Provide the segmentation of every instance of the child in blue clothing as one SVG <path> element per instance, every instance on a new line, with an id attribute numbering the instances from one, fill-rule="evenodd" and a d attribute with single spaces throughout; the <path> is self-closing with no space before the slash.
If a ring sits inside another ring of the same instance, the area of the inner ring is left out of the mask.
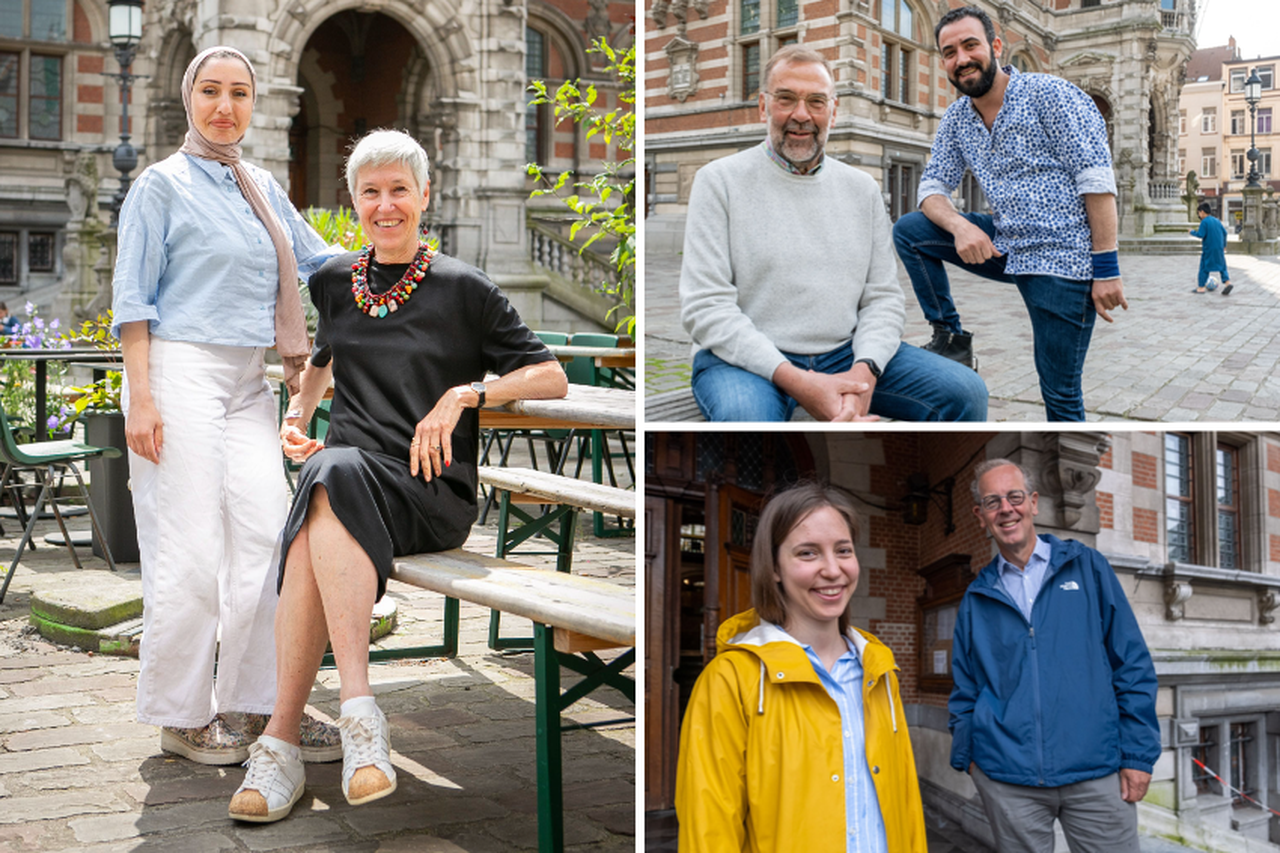
<path id="1" fill-rule="evenodd" d="M 1203 202 L 1198 205 L 1197 212 L 1200 223 L 1198 228 L 1189 232 L 1191 236 L 1202 239 L 1202 249 L 1200 266 L 1198 276 L 1198 286 L 1194 292 L 1199 293 L 1207 293 L 1206 286 L 1210 273 L 1219 271 L 1223 284 L 1222 295 L 1229 295 L 1234 287 L 1230 282 L 1225 259 L 1226 229 L 1220 220 L 1211 215 L 1211 206 Z"/>

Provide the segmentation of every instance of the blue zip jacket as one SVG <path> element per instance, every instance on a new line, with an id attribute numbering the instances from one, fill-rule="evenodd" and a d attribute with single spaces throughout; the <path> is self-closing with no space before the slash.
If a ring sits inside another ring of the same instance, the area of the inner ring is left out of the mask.
<path id="1" fill-rule="evenodd" d="M 1107 776 L 1125 767 L 1150 773 L 1162 750 L 1155 706 L 1157 679 L 1150 655 L 1134 615 L 1112 567 L 1100 553 L 1076 541 L 1041 535 L 1051 546 L 1049 566 L 1029 623 L 1003 588 L 995 559 L 970 584 L 958 610 L 953 642 L 954 687 L 949 702 L 952 742 L 951 765 L 965 773 L 972 760 L 992 779 L 1021 786 L 1054 787 Z"/>

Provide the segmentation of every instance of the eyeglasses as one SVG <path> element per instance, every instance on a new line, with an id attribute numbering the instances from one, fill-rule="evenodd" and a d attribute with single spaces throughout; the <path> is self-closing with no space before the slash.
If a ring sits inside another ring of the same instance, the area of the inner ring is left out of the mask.
<path id="1" fill-rule="evenodd" d="M 794 111 L 802 100 L 810 113 L 821 114 L 826 112 L 833 100 L 825 95 L 815 94 L 802 97 L 790 91 L 782 91 L 766 94 L 773 98 L 775 106 L 786 112 Z"/>
<path id="2" fill-rule="evenodd" d="M 1021 490 L 1015 490 L 1002 495 L 990 495 L 983 497 L 979 503 L 982 509 L 988 512 L 993 512 L 997 511 L 1001 508 L 1003 501 L 1007 500 L 1010 506 L 1016 507 L 1023 504 L 1028 496 L 1026 492 Z"/>

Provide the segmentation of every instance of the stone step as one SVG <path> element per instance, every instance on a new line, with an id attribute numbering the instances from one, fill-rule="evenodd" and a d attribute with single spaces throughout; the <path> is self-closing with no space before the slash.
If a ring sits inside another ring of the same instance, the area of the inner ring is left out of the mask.
<path id="1" fill-rule="evenodd" d="M 1119 244 L 1119 251 L 1123 254 L 1199 255 L 1201 248 L 1200 240 L 1187 237 L 1164 237 L 1134 238 L 1120 239 Z"/>
<path id="2" fill-rule="evenodd" d="M 141 581 L 100 574 L 90 583 L 79 583 L 61 588 L 33 592 L 31 600 L 30 623 L 48 640 L 98 653 L 137 657 L 143 631 Z M 370 641 L 374 642 L 394 632 L 398 624 L 398 610 L 393 597 L 386 596 L 374 606 L 370 628 Z"/>

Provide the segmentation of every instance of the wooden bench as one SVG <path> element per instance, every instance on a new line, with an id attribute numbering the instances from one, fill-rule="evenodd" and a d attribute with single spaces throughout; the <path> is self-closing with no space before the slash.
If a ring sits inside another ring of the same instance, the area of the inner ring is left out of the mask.
<path id="1" fill-rule="evenodd" d="M 538 833 L 539 853 L 560 853 L 564 845 L 561 733 L 561 711 L 601 686 L 609 684 L 635 704 L 635 681 L 621 673 L 635 661 L 635 589 L 602 580 L 530 567 L 457 549 L 447 552 L 416 555 L 395 559 L 392 579 L 446 595 L 446 635 L 445 646 L 457 647 L 458 599 L 534 620 Z M 585 676 L 566 692 L 560 692 L 560 666 Z M 626 652 L 607 664 L 593 653 L 605 648 L 627 648 Z M 396 650 L 400 657 L 417 656 L 417 650 Z"/>
<path id="2" fill-rule="evenodd" d="M 499 495 L 497 558 L 505 558 L 534 537 L 541 535 L 555 546 L 555 550 L 521 550 L 523 554 L 556 555 L 556 571 L 567 573 L 571 571 L 578 512 L 584 510 L 630 519 L 636 517 L 636 495 L 634 491 L 532 469 L 480 466 L 478 470 L 479 481 Z M 500 639 L 500 611 L 495 609 L 490 620 L 489 645 L 496 650 L 531 647 L 531 638 Z M 529 505 L 553 507 L 542 515 L 521 508 Z M 513 517 L 520 525 L 513 527 Z"/>
<path id="3" fill-rule="evenodd" d="M 646 396 L 644 401 L 646 421 L 676 422 L 705 421 L 689 387 Z"/>

